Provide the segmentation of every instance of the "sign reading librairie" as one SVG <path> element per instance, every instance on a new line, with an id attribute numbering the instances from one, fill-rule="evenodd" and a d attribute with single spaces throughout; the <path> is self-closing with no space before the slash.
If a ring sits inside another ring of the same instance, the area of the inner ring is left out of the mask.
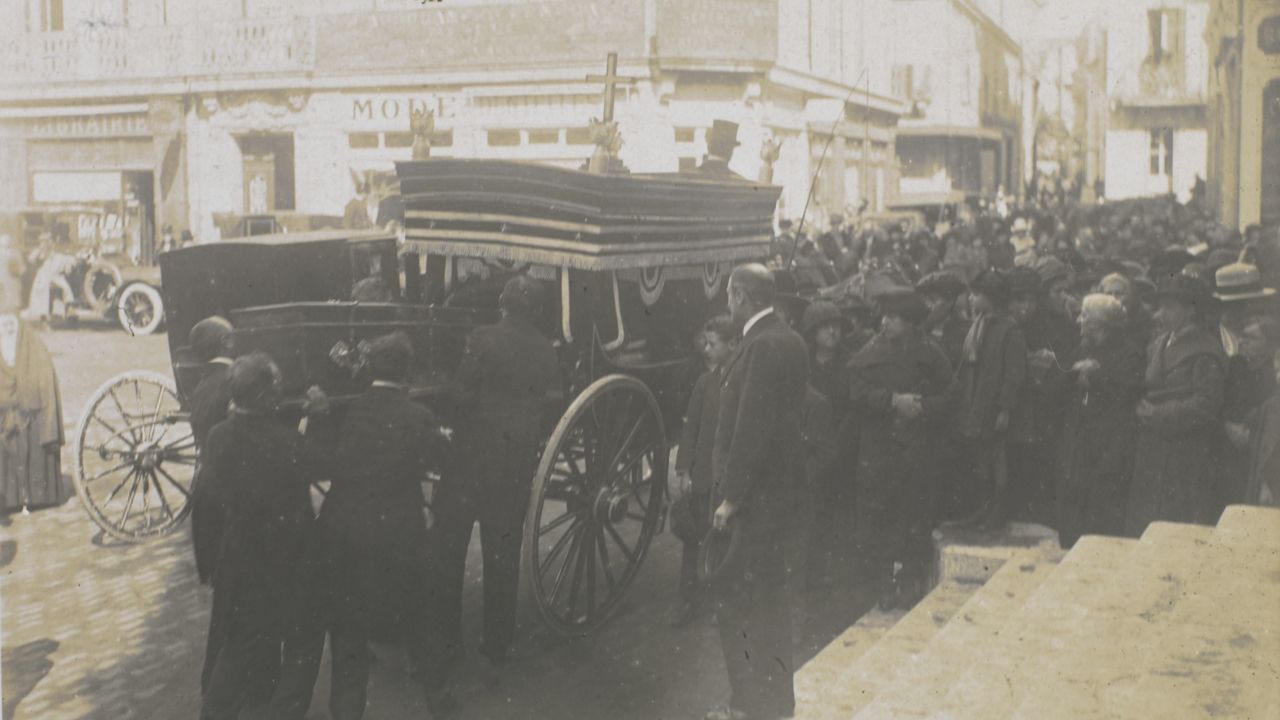
<path id="1" fill-rule="evenodd" d="M 1280 54 L 1280 15 L 1276 15 L 1265 18 L 1259 23 L 1258 32 L 1258 44 L 1261 51 L 1266 54 L 1271 55 Z"/>
<path id="2" fill-rule="evenodd" d="M 60 139 L 126 137 L 149 137 L 152 131 L 146 114 L 139 113 L 37 118 L 28 121 L 26 132 L 28 137 Z"/>

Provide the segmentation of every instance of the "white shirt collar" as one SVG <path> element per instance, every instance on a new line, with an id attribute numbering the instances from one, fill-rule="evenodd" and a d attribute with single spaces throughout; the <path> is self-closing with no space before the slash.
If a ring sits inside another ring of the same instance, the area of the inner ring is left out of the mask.
<path id="1" fill-rule="evenodd" d="M 217 364 L 229 366 L 234 363 L 231 358 L 220 356 L 210 359 L 209 364 Z"/>
<path id="2" fill-rule="evenodd" d="M 743 329 L 743 336 L 745 337 L 750 330 L 760 319 L 773 312 L 773 307 L 768 307 L 752 316 L 752 317 L 745 322 Z"/>
<path id="3" fill-rule="evenodd" d="M 371 385 L 371 387 L 378 388 L 387 388 L 399 390 L 403 390 L 407 388 L 405 384 L 382 380 L 374 380 Z"/>

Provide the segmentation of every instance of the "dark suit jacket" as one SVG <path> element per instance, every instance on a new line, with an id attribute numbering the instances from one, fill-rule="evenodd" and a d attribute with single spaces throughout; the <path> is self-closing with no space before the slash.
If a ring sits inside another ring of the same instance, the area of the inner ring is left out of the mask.
<path id="1" fill-rule="evenodd" d="M 1004 437 L 1016 443 L 1031 440 L 1031 429 L 1028 425 L 1029 418 L 1017 412 L 1027 375 L 1026 346 L 1022 330 L 1012 318 L 1003 313 L 988 317 L 978 345 L 976 363 L 962 357 L 958 375 L 961 391 L 959 430 L 965 437 L 991 439 L 996 436 L 995 423 L 998 413 L 1003 410 L 1010 412 L 1010 422 Z"/>
<path id="2" fill-rule="evenodd" d="M 532 324 L 514 317 L 506 317 L 498 323 L 475 329 L 468 337 L 465 352 L 456 376 L 458 407 L 457 437 L 460 448 L 460 473 L 464 481 L 513 483 L 531 480 L 547 393 L 560 389 L 559 365 L 554 346 Z"/>
<path id="3" fill-rule="evenodd" d="M 693 491 L 699 493 L 709 493 L 713 483 L 713 455 L 718 414 L 721 376 L 720 369 L 709 369 L 697 379 L 691 395 L 683 427 L 675 465 L 676 469 L 689 472 L 693 482 Z"/>
<path id="4" fill-rule="evenodd" d="M 438 422 L 428 409 L 410 400 L 405 390 L 374 386 L 346 407 L 334 444 L 332 485 L 318 518 L 325 566 L 325 582 L 331 609 L 345 623 L 349 623 L 376 637 L 384 634 L 426 602 L 428 590 L 425 554 L 427 531 L 421 483 L 446 452 L 446 443 Z"/>
<path id="5" fill-rule="evenodd" d="M 801 431 L 808 372 L 808 354 L 804 340 L 772 312 L 758 320 L 750 329 L 724 371 L 713 460 L 716 482 L 716 505 L 725 498 L 738 507 L 745 528 L 776 528 L 786 526 L 798 506 L 802 484 L 804 460 Z"/>

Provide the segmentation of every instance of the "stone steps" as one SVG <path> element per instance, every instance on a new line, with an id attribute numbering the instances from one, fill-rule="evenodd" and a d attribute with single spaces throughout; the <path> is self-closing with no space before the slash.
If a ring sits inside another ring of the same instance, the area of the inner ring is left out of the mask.
<path id="1" fill-rule="evenodd" d="M 1154 522 L 1139 540 L 1085 536 L 1061 561 L 1041 548 L 1017 548 L 981 588 L 971 594 L 941 628 L 928 628 L 928 610 L 911 613 L 842 671 L 806 665 L 797 677 L 810 680 L 797 717 L 812 720 L 921 718 L 955 720 L 996 718 L 1084 720 L 1136 717 L 1207 717 L 1280 718 L 1280 510 L 1265 508 L 1229 507 L 1215 527 Z M 954 603 L 957 597 L 947 581 L 920 605 Z M 984 551 L 968 557 L 994 557 L 999 553 Z"/>
<path id="2" fill-rule="evenodd" d="M 1138 542 L 1115 538 L 1087 537 L 1081 539 L 1070 553 L 1057 564 L 1032 564 L 1032 572 L 1024 572 L 1025 563 L 1022 558 L 1007 564 L 973 599 L 954 621 L 941 631 L 930 646 L 911 664 L 903 668 L 895 682 L 853 717 L 861 718 L 906 718 L 929 717 L 931 708 L 947 698 L 975 664 L 987 670 L 998 660 L 992 653 L 1004 646 L 1016 648 L 1025 641 L 1025 634 L 1010 630 L 1010 623 L 1031 604 L 1044 604 L 1064 595 L 1085 595 L 1101 587 L 1100 581 L 1127 561 Z M 1005 672 L 1013 671 L 1013 663 L 1006 662 Z M 1007 651 L 1004 660 L 1011 660 Z"/>
<path id="3" fill-rule="evenodd" d="M 796 675 L 797 719 L 828 720 L 851 717 L 856 708 L 868 701 L 891 679 L 894 668 L 925 647 L 937 633 L 981 586 L 977 584 L 947 580 L 907 613 L 897 613 L 899 619 L 873 643 L 866 643 L 866 636 L 889 615 L 875 609 L 831 643 L 801 669 Z"/>

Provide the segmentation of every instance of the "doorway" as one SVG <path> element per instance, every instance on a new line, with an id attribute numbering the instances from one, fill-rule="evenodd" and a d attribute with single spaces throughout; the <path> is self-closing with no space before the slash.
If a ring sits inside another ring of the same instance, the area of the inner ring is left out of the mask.
<path id="1" fill-rule="evenodd" d="M 157 256 L 155 218 L 154 173 L 149 171 L 128 171 L 122 172 L 123 217 L 125 230 L 124 251 L 140 265 L 155 265 Z"/>

